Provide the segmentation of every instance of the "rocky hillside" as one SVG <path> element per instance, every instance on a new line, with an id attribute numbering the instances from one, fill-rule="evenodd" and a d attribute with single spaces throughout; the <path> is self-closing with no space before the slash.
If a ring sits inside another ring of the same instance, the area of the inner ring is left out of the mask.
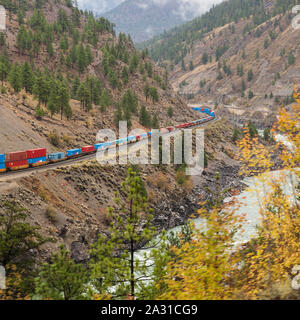
<path id="1" fill-rule="evenodd" d="M 173 91 L 165 71 L 155 65 L 145 52 L 140 53 L 135 48 L 130 37 L 121 34 L 116 38 L 112 23 L 102 18 L 96 18 L 90 13 L 83 13 L 69 1 L 39 1 L 38 5 L 33 1 L 25 1 L 21 3 L 8 0 L 0 2 L 7 8 L 7 30 L 0 34 L 0 62 L 2 86 L 1 91 L 0 146 L 2 152 L 9 151 L 13 148 L 33 147 L 40 143 L 46 147 L 53 130 L 62 142 L 53 146 L 78 146 L 83 143 L 94 143 L 96 133 L 100 128 L 114 128 L 119 120 L 127 120 L 131 127 L 145 127 L 149 128 L 167 125 L 171 122 L 181 122 L 195 117 L 183 101 Z M 12 123 L 18 123 L 18 130 L 11 130 Z M 167 113 L 171 107 L 173 116 L 171 120 Z M 3 137 L 9 137 L 9 145 Z"/>
<path id="2" fill-rule="evenodd" d="M 120 183 L 125 180 L 127 168 L 122 166 L 101 166 L 96 162 L 89 161 L 61 168 L 30 174 L 24 172 L 13 178 L 0 177 L 0 202 L 5 199 L 15 199 L 19 204 L 27 209 L 29 214 L 28 221 L 33 225 L 40 227 L 42 235 L 54 237 L 58 242 L 44 246 L 41 258 L 45 259 L 63 243 L 70 249 L 76 261 L 84 261 L 88 259 L 87 249 L 90 243 L 94 241 L 99 233 L 107 234 L 110 222 L 107 207 L 113 205 L 114 194 L 120 190 Z M 145 183 L 150 205 L 154 208 L 155 224 L 159 230 L 181 225 L 192 215 L 196 212 L 198 202 L 211 196 L 206 187 L 215 188 L 215 172 L 219 170 L 221 187 L 234 188 L 230 191 L 235 193 L 242 187 L 237 178 L 238 164 L 233 158 L 237 148 L 232 141 L 233 129 L 226 121 L 222 120 L 208 125 L 206 129 L 206 149 L 208 161 L 204 174 L 195 180 L 190 177 L 186 177 L 182 171 L 173 166 L 141 166 L 139 172 Z"/>
<path id="3" fill-rule="evenodd" d="M 290 9 L 296 3 L 292 1 L 273 1 L 271 7 L 265 8 L 262 1 L 245 1 L 244 7 L 240 7 L 237 0 L 228 2 L 215 7 L 210 13 L 181 28 L 165 35 L 165 41 L 149 42 L 151 55 L 170 70 L 171 83 L 176 91 L 192 102 L 201 102 L 213 105 L 222 104 L 225 110 L 233 113 L 235 118 L 244 121 L 251 119 L 259 123 L 262 119 L 266 119 L 265 124 L 270 125 L 268 119 L 276 114 L 278 107 L 283 104 L 288 105 L 292 102 L 292 88 L 294 83 L 300 81 L 299 40 L 299 31 L 292 28 L 292 15 Z M 186 40 L 180 40 L 184 29 L 189 35 Z M 168 43 L 169 51 L 159 52 Z M 223 10 L 223 18 L 218 14 Z M 207 32 L 201 27 L 205 25 Z"/>

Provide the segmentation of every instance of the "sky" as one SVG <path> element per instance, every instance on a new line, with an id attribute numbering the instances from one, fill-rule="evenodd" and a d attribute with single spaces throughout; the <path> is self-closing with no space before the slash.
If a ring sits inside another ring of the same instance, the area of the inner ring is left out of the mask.
<path id="1" fill-rule="evenodd" d="M 183 15 L 187 12 L 195 12 L 195 16 L 203 13 L 207 11 L 211 8 L 213 4 L 217 4 L 222 2 L 224 0 L 179 0 L 180 2 L 179 12 Z M 126 0 L 77 0 L 80 8 L 92 10 L 100 14 L 108 11 L 112 9 L 120 4 Z M 145 10 L 147 7 L 147 2 L 152 1 L 158 5 L 164 5 L 173 0 L 146 0 L 142 1 L 138 0 L 139 3 L 143 2 Z"/>

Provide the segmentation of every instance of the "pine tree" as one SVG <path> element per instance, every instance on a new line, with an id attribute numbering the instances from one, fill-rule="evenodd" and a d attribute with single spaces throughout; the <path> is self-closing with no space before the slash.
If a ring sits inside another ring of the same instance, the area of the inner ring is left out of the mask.
<path id="1" fill-rule="evenodd" d="M 4 79 L 5 81 L 9 73 L 9 65 L 4 61 L 0 61 L 0 79 L 2 83 L 2 87 L 3 85 Z"/>
<path id="2" fill-rule="evenodd" d="M 59 253 L 54 253 L 50 263 L 45 263 L 42 267 L 38 278 L 36 278 L 36 295 L 43 299 L 62 300 L 81 300 L 85 298 L 86 288 L 88 281 L 88 277 L 87 272 L 83 266 L 74 262 L 70 257 L 70 253 L 61 246 Z"/>
<path id="3" fill-rule="evenodd" d="M 85 70 L 85 69 L 87 65 L 87 59 L 86 52 L 82 44 L 81 44 L 77 50 L 76 59 L 80 74 L 81 73 Z"/>
<path id="4" fill-rule="evenodd" d="M 102 92 L 100 99 L 100 105 L 104 107 L 110 106 L 112 104 L 111 97 L 110 97 L 108 92 L 105 88 Z"/>
<path id="5" fill-rule="evenodd" d="M 253 78 L 253 72 L 251 68 L 248 72 L 247 78 L 248 82 L 251 82 Z"/>
<path id="6" fill-rule="evenodd" d="M 72 98 L 76 99 L 78 96 L 77 97 L 78 87 L 79 89 L 81 82 L 80 84 L 80 80 L 78 76 L 75 76 L 72 84 Z"/>
<path id="7" fill-rule="evenodd" d="M 60 111 L 61 116 L 61 120 L 63 119 L 63 115 L 64 115 L 68 118 L 70 118 L 72 115 L 72 110 L 69 103 L 69 99 L 70 99 L 67 85 L 63 82 L 60 82 L 62 83 L 59 83 L 57 95 L 57 105 Z"/>
<path id="8" fill-rule="evenodd" d="M 153 101 L 154 102 L 158 102 L 159 98 L 157 89 L 154 87 L 150 87 L 149 92 L 150 95 Z"/>
<path id="9" fill-rule="evenodd" d="M 171 119 L 172 118 L 174 114 L 173 109 L 171 106 L 168 108 L 168 115 Z"/>
<path id="10" fill-rule="evenodd" d="M 36 108 L 35 109 L 35 114 L 36 118 L 40 120 L 44 117 L 45 113 L 43 109 L 41 107 L 40 103 L 38 103 Z"/>
<path id="11" fill-rule="evenodd" d="M 20 92 L 20 91 L 22 87 L 22 79 L 19 65 L 16 62 L 12 67 L 9 76 L 9 80 L 10 84 L 16 92 Z"/>
<path id="12" fill-rule="evenodd" d="M 155 113 L 152 120 L 152 128 L 155 129 L 159 129 L 159 121 L 156 113 Z"/>
<path id="13" fill-rule="evenodd" d="M 208 55 L 205 51 L 205 53 L 203 53 L 202 58 L 202 64 L 206 65 L 208 62 Z"/>
<path id="14" fill-rule="evenodd" d="M 146 108 L 145 105 L 142 105 L 140 113 L 139 121 L 142 125 L 146 127 L 150 127 L 151 121 L 151 119 L 149 113 L 148 113 Z"/>
<path id="15" fill-rule="evenodd" d="M 119 122 L 123 120 L 123 116 L 122 109 L 119 103 L 117 106 L 117 109 L 114 114 L 114 123 L 117 128 L 119 126 Z"/>
<path id="16" fill-rule="evenodd" d="M 193 61 L 190 61 L 189 67 L 190 71 L 194 70 L 194 66 Z"/>
<path id="17" fill-rule="evenodd" d="M 25 88 L 26 92 L 31 93 L 33 92 L 33 88 L 35 81 L 35 77 L 31 67 L 29 63 L 27 62 L 26 62 L 22 65 L 21 69 L 22 85 L 23 88 Z"/>
<path id="18" fill-rule="evenodd" d="M 119 86 L 119 82 L 117 77 L 115 73 L 112 69 L 110 69 L 108 75 L 108 79 L 109 77 L 110 84 L 113 89 L 115 89 Z"/>
<path id="19" fill-rule="evenodd" d="M 46 107 L 47 105 L 51 91 L 51 88 L 49 80 L 47 76 L 40 73 L 36 78 L 33 90 L 34 93 L 37 97 L 39 102 L 45 104 Z"/>
<path id="20" fill-rule="evenodd" d="M 127 68 L 125 65 L 122 70 L 122 79 L 124 84 L 126 85 L 128 82 L 128 76 L 129 78 Z"/>
<path id="21" fill-rule="evenodd" d="M 100 293 L 105 293 L 110 286 L 115 285 L 115 295 L 125 298 L 129 293 L 132 299 L 139 296 L 139 290 L 143 288 L 143 281 L 139 281 L 143 275 L 147 278 L 151 272 L 147 266 L 149 263 L 148 258 L 140 259 L 135 256 L 135 252 L 138 251 L 140 243 L 152 241 L 155 233 L 155 229 L 150 222 L 153 219 L 152 212 L 149 208 L 147 202 L 147 192 L 143 181 L 131 167 L 128 171 L 126 180 L 122 185 L 122 192 L 127 196 L 124 201 L 118 198 L 114 200 L 119 209 L 117 213 L 113 208 L 109 208 L 109 214 L 112 221 L 110 231 L 109 237 L 103 237 L 101 234 L 96 244 L 92 246 L 90 267 L 92 274 L 93 283 Z"/>
<path id="22" fill-rule="evenodd" d="M 135 72 L 137 68 L 139 63 L 139 59 L 137 54 L 135 51 L 130 61 L 129 67 L 129 71 L 131 74 Z"/>
<path id="23" fill-rule="evenodd" d="M 146 98 L 146 102 L 147 101 L 150 95 L 150 87 L 148 83 L 147 83 L 144 88 L 144 93 Z"/>

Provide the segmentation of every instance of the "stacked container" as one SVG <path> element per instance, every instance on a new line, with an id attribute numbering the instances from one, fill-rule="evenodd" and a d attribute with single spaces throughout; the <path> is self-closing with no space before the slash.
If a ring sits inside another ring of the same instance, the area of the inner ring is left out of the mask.
<path id="1" fill-rule="evenodd" d="M 5 154 L 5 167 L 11 169 L 11 170 L 15 170 L 27 168 L 29 167 L 27 155 L 27 152 L 25 151 L 20 151 L 22 152 L 17 152 L 9 153 Z"/>
<path id="2" fill-rule="evenodd" d="M 74 149 L 72 150 L 68 150 L 67 153 L 67 157 L 73 157 L 81 154 L 81 149 Z"/>
<path id="3" fill-rule="evenodd" d="M 34 149 L 25 151 L 27 152 L 28 164 L 33 167 L 42 165 L 46 163 L 47 161 L 47 152 L 46 148 L 42 148 L 38 149 Z"/>
<path id="4" fill-rule="evenodd" d="M 82 147 L 81 151 L 83 152 L 81 153 L 90 153 L 95 151 L 95 146 L 93 145 L 89 146 Z"/>
<path id="5" fill-rule="evenodd" d="M 61 152 L 57 153 L 53 153 L 48 155 L 48 160 L 52 162 L 56 162 L 64 159 L 65 158 L 65 154 Z"/>
<path id="6" fill-rule="evenodd" d="M 4 154 L 0 154 L 0 172 L 4 172 L 6 171 L 5 164 L 5 156 Z"/>

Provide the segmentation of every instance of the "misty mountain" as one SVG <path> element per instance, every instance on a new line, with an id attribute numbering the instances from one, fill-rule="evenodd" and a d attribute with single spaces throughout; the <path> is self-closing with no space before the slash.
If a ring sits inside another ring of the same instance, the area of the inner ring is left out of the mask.
<path id="1" fill-rule="evenodd" d="M 104 0 L 98 1 L 100 0 L 77 0 L 78 4 L 81 9 L 85 9 L 93 11 L 94 13 L 98 15 L 102 15 L 105 12 L 109 11 L 113 9 L 126 0 Z"/>
<path id="2" fill-rule="evenodd" d="M 114 9 L 104 14 L 104 16 L 112 22 L 116 24 L 116 31 L 130 34 L 135 42 L 141 42 L 151 38 L 155 35 L 159 34 L 194 17 L 194 13 L 191 9 L 189 5 L 186 5 L 184 9 L 182 6 L 184 2 L 181 0 L 171 0 L 173 1 L 166 0 L 162 1 L 156 0 L 126 0 Z"/>

